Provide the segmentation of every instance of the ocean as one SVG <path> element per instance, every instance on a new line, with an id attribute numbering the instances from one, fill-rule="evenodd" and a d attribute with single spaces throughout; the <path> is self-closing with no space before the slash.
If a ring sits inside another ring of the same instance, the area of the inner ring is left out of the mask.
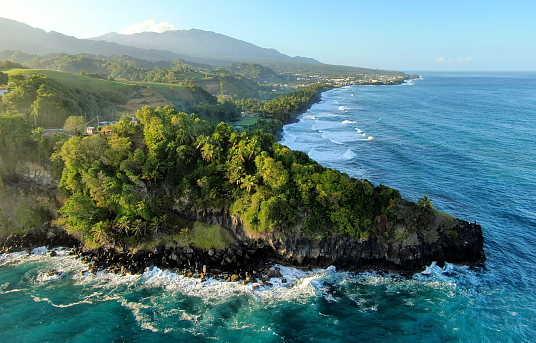
<path id="1" fill-rule="evenodd" d="M 399 189 L 403 197 L 414 201 L 427 194 L 437 209 L 469 221 L 477 221 L 483 228 L 487 260 L 483 266 L 473 268 L 448 264 L 443 269 L 434 264 L 410 278 L 377 272 L 353 274 L 331 268 L 308 271 L 280 267 L 285 279 L 271 279 L 272 286 L 242 285 L 209 280 L 204 283 L 155 268 L 148 269 L 143 275 L 89 274 L 85 265 L 59 248 L 54 258 L 44 249 L 35 249 L 32 254 L 18 253 L 0 255 L 0 342 L 70 341 L 75 342 L 139 342 L 143 341 L 242 342 L 527 342 L 536 341 L 536 157 L 536 73 L 441 73 L 423 72 L 421 78 L 395 86 L 351 86 L 323 92 L 322 101 L 283 129 L 282 143 L 293 149 L 304 151 L 323 165 L 341 170 L 349 175 Z"/>

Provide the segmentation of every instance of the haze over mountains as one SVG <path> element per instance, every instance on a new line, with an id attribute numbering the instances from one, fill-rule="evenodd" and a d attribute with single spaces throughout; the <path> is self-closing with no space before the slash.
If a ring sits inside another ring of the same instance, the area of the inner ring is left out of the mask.
<path id="1" fill-rule="evenodd" d="M 100 40 L 145 49 L 168 50 L 174 53 L 178 53 L 200 58 L 212 58 L 231 61 L 242 61 L 245 59 L 268 59 L 286 61 L 313 63 L 321 63 L 314 59 L 302 57 L 290 57 L 281 53 L 274 49 L 261 48 L 253 44 L 236 39 L 220 34 L 214 32 L 195 29 L 189 30 L 178 30 L 168 31 L 161 33 L 151 32 L 147 32 L 132 34 L 119 34 L 114 32 L 98 37 L 91 40 Z"/>
<path id="2" fill-rule="evenodd" d="M 294 62 L 321 63 L 313 59 L 301 57 L 291 57 L 280 53 L 274 49 L 267 49 L 217 33 L 199 30 L 178 30 L 161 33 L 148 32 L 129 35 L 111 33 L 91 39 L 80 39 L 53 31 L 48 32 L 14 20 L 4 18 L 0 18 L 0 50 L 17 50 L 29 54 L 44 55 L 52 53 L 62 53 L 73 54 L 84 53 L 109 56 L 114 55 L 128 55 L 133 57 L 156 61 L 180 58 L 194 62 L 208 63 L 214 65 L 225 65 L 235 62 L 258 60 L 272 60 Z"/>

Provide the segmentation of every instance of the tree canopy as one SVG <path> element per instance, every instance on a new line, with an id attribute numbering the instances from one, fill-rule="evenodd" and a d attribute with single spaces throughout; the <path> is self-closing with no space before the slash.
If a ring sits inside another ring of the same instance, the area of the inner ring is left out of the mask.
<path id="1" fill-rule="evenodd" d="M 60 185 L 70 196 L 61 210 L 65 223 L 70 229 L 95 242 L 106 240 L 120 241 L 128 237 L 146 237 L 167 228 L 173 230 L 177 210 L 192 208 L 196 210 L 216 209 L 230 211 L 241 218 L 247 229 L 259 232 L 274 230 L 294 230 L 298 228 L 310 234 L 337 234 L 363 238 L 370 234 L 375 216 L 385 213 L 390 204 L 399 200 L 399 193 L 384 186 L 375 188 L 368 182 L 351 178 L 340 172 L 322 167 L 301 152 L 293 151 L 275 141 L 274 136 L 260 131 L 236 132 L 227 123 L 211 124 L 193 115 L 179 112 L 168 107 L 154 109 L 145 107 L 136 114 L 140 121 L 138 126 L 125 118 L 112 127 L 112 134 L 106 136 L 72 137 L 63 145 L 60 155 L 65 164 Z"/>

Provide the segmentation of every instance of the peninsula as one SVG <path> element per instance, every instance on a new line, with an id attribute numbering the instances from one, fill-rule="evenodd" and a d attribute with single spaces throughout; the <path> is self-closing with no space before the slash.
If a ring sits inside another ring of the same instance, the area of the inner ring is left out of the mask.
<path id="1" fill-rule="evenodd" d="M 481 227 L 437 211 L 425 200 L 416 204 L 403 199 L 397 191 L 383 185 L 376 186 L 320 165 L 301 152 L 291 150 L 276 142 L 274 136 L 259 130 L 239 133 L 226 123 L 212 124 L 193 115 L 179 112 L 168 107 L 156 108 L 145 107 L 136 113 L 137 121 L 125 116 L 105 134 L 70 137 L 52 159 L 62 166 L 59 179 L 42 172 L 38 178 L 53 186 L 57 181 L 65 196 L 63 205 L 58 211 L 61 215 L 53 227 L 8 237 L 3 245 L 6 252 L 30 248 L 39 245 L 75 245 L 79 254 L 95 268 L 127 273 L 138 273 L 151 266 L 171 268 L 188 275 L 202 277 L 222 275 L 227 279 L 251 280 L 266 275 L 267 266 L 276 263 L 303 268 L 336 266 L 349 271 L 380 270 L 403 273 L 419 272 L 432 262 L 477 265 L 485 260 Z M 26 170 L 16 170 L 12 177 L 24 182 L 35 178 L 36 170 L 26 163 Z M 309 99 L 317 98 L 321 88 L 310 93 Z"/>
<path id="2" fill-rule="evenodd" d="M 227 280 L 267 278 L 267 268 L 275 263 L 304 268 L 335 266 L 350 271 L 380 270 L 404 273 L 420 272 L 432 262 L 477 265 L 484 262 L 482 227 L 437 211 L 425 196 L 416 204 L 402 198 L 397 190 L 357 179 L 319 164 L 304 154 L 281 145 L 273 134 L 296 115 L 307 110 L 325 90 L 346 85 L 395 85 L 418 76 L 391 71 L 327 65 L 311 59 L 293 58 L 271 51 L 275 59 L 262 59 L 267 50 L 213 35 L 249 50 L 248 59 L 220 55 L 216 61 L 205 56 L 191 63 L 175 53 L 123 46 L 116 43 L 85 40 L 48 33 L 2 18 L 3 29 L 18 33 L 9 39 L 11 50 L 0 51 L 0 71 L 0 238 L 4 252 L 20 251 L 44 245 L 72 247 L 94 270 L 105 269 L 123 273 L 139 273 L 151 266 L 169 268 L 190 276 L 221 276 Z M 69 47 L 77 51 L 51 53 L 44 48 Z M 179 33 L 198 36 L 198 31 Z"/>

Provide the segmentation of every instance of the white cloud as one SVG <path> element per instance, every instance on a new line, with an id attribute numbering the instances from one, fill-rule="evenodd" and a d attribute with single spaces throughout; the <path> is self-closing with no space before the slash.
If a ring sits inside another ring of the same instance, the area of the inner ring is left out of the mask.
<path id="1" fill-rule="evenodd" d="M 440 57 L 435 60 L 439 63 L 452 63 L 454 62 L 460 64 L 466 64 L 471 63 L 475 61 L 473 57 L 461 57 L 454 60 L 444 57 Z"/>
<path id="2" fill-rule="evenodd" d="M 172 30 L 175 30 L 174 25 L 167 22 L 163 22 L 156 24 L 154 19 L 148 19 L 141 23 L 134 24 L 130 26 L 128 26 L 119 33 L 124 34 L 131 34 L 145 32 L 155 32 L 160 33 Z"/>
<path id="3" fill-rule="evenodd" d="M 456 60 L 460 63 L 469 63 L 473 62 L 474 59 L 471 57 L 461 57 Z"/>

